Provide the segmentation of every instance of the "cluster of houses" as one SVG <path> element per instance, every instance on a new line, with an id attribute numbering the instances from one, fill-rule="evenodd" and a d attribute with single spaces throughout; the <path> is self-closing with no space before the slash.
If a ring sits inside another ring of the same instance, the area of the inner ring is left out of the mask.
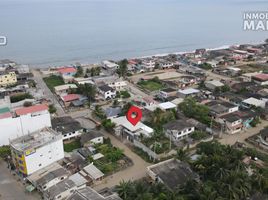
<path id="1" fill-rule="evenodd" d="M 81 157 L 75 159 L 75 162 L 78 162 L 80 158 L 82 165 L 74 169 L 74 156 L 68 157 L 64 156 L 63 140 L 67 138 L 62 137 L 64 133 L 56 131 L 50 128 L 44 128 L 42 129 L 16 138 L 10 141 L 10 145 L 13 164 L 16 172 L 24 177 L 27 183 L 26 189 L 29 193 L 36 189 L 41 194 L 43 198 L 48 200 L 65 199 L 75 199 L 81 197 L 88 200 L 95 199 L 101 199 L 105 200 L 112 199 L 120 199 L 117 194 L 110 192 L 109 196 L 96 192 L 91 186 L 91 185 L 102 179 L 105 175 L 92 163 L 87 164 Z M 92 144 L 97 141 L 98 142 L 102 142 L 94 137 L 92 141 L 89 136 L 88 138 L 84 138 L 84 141 Z M 95 155 L 94 159 L 98 159 L 102 155 Z M 69 128 L 68 132 L 73 130 Z"/>
<path id="2" fill-rule="evenodd" d="M 181 141 L 189 141 L 189 137 L 196 131 L 205 132 L 209 135 L 225 134 L 236 134 L 257 125 L 258 119 L 267 117 L 268 111 L 268 73 L 264 70 L 249 73 L 242 69 L 234 66 L 236 64 L 263 58 L 268 48 L 267 44 L 261 45 L 241 45 L 219 50 L 198 49 L 194 52 L 176 55 L 157 56 L 128 60 L 127 69 L 129 74 L 144 73 L 157 70 L 171 69 L 183 75 L 178 78 L 174 78 L 167 80 L 160 80 L 165 87 L 139 98 L 132 98 L 127 101 L 141 108 L 143 113 L 142 120 L 133 126 L 122 113 L 124 105 L 109 105 L 103 108 L 106 117 L 114 124 L 113 133 L 120 138 L 126 139 L 135 146 L 147 150 L 142 143 L 142 138 L 151 138 L 156 131 L 147 124 L 147 117 L 157 110 L 164 112 L 174 112 L 177 118 L 169 121 L 162 126 L 165 137 L 177 144 Z M 0 145 L 10 145 L 13 165 L 16 172 L 27 179 L 27 191 L 37 189 L 42 195 L 44 199 L 98 199 L 103 200 L 120 199 L 117 194 L 105 191 L 96 192 L 91 186 L 102 180 L 105 175 L 92 163 L 88 163 L 89 156 L 95 161 L 105 156 L 95 150 L 94 145 L 104 143 L 104 136 L 98 130 L 87 130 L 76 120 L 68 116 L 51 117 L 49 110 L 49 100 L 44 99 L 44 94 L 34 87 L 33 76 L 27 66 L 17 64 L 9 60 L 2 60 L 0 64 L 0 126 L 4 134 L 0 137 Z M 49 70 L 42 70 L 43 76 L 56 75 L 62 77 L 64 84 L 53 87 L 53 91 L 61 105 L 67 108 L 84 106 L 88 101 L 88 96 L 74 92 L 81 86 L 87 84 L 94 86 L 98 90 L 95 97 L 96 103 L 114 99 L 119 92 L 128 90 L 128 81 L 115 74 L 120 64 L 112 61 L 104 61 L 100 64 L 102 69 L 99 75 L 93 76 L 86 74 L 82 77 L 77 77 L 78 67 L 74 66 L 53 68 Z M 172 159 L 147 168 L 148 175 L 153 182 L 162 182 L 172 189 L 186 181 L 186 176 L 198 180 L 199 178 L 186 163 Z M 209 111 L 208 117 L 211 121 L 211 126 L 203 123 L 194 118 L 187 118 L 178 107 L 188 98 L 194 99 L 197 105 L 205 106 Z M 81 147 L 71 153 L 64 153 L 63 144 L 75 140 L 79 140 Z M 259 135 L 259 141 L 268 148 L 268 132 L 265 128 Z M 28 98 L 14 102 L 18 95 L 26 95 Z M 215 76 L 209 75 L 205 69 L 209 65 L 209 74 L 215 74 Z"/>

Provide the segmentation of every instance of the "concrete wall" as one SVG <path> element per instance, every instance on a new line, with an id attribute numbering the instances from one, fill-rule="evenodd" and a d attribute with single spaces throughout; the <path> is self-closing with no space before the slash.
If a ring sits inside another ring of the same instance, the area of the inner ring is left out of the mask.
<path id="1" fill-rule="evenodd" d="M 143 144 L 136 140 L 133 141 L 134 146 L 135 146 L 141 149 L 145 152 L 151 157 L 158 160 L 159 158 L 159 156 L 149 148 Z"/>
<path id="2" fill-rule="evenodd" d="M 57 140 L 53 141 L 48 144 L 37 149 L 31 154 L 27 156 L 25 156 L 25 160 L 27 169 L 27 174 L 29 175 L 63 158 L 64 158 L 63 142 L 61 138 L 60 140 L 59 137 Z"/>
<path id="3" fill-rule="evenodd" d="M 39 113 L 39 115 L 32 116 L 31 114 L 21 116 L 16 118 L 12 118 L 0 119 L 0 128 L 1 126 L 0 134 L 1 132 L 0 141 L 0 146 L 3 145 L 9 145 L 9 139 L 14 139 L 20 136 L 36 131 L 45 127 L 51 127 L 51 120 L 50 115 L 48 111 L 44 111 L 46 112 Z"/>

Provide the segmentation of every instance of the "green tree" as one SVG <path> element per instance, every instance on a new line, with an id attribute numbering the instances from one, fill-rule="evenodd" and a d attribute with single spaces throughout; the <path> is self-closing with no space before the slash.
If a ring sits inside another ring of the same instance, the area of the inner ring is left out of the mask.
<path id="1" fill-rule="evenodd" d="M 0 160 L 2 158 L 3 159 L 8 158 L 6 157 L 11 156 L 11 154 L 10 147 L 6 145 L 2 146 L 0 148 Z"/>
<path id="2" fill-rule="evenodd" d="M 99 76 L 101 71 L 101 68 L 99 67 L 94 67 L 90 69 L 89 72 L 92 77 L 95 76 Z"/>
<path id="3" fill-rule="evenodd" d="M 128 70 L 127 65 L 128 65 L 128 61 L 129 60 L 125 59 L 119 62 L 119 68 L 117 69 L 117 73 L 119 76 L 120 77 L 124 77 L 124 79 L 127 75 Z"/>
<path id="4" fill-rule="evenodd" d="M 177 159 L 181 161 L 189 161 L 189 158 L 186 151 L 182 149 L 179 149 L 178 151 L 177 149 L 176 158 Z"/>
<path id="5" fill-rule="evenodd" d="M 190 117 L 188 118 L 193 118 L 205 124 L 210 125 L 211 121 L 211 119 L 209 116 L 209 109 L 207 106 L 199 104 L 191 97 L 187 97 L 182 103 L 178 105 L 179 110 L 181 110 L 185 116 Z"/>
<path id="6" fill-rule="evenodd" d="M 134 193 L 133 183 L 129 181 L 122 181 L 119 183 L 120 184 L 116 186 L 116 192 L 118 193 L 119 197 L 120 197 L 124 200 L 126 200 L 131 199 L 128 197 L 131 197 Z"/>
<path id="7" fill-rule="evenodd" d="M 83 77 L 84 73 L 83 68 L 80 66 L 77 67 L 77 73 L 76 71 L 75 77 Z"/>
<path id="8" fill-rule="evenodd" d="M 57 112 L 57 110 L 53 104 L 52 104 L 50 105 L 49 106 L 49 112 L 52 114 Z"/>
<path id="9" fill-rule="evenodd" d="M 74 93 L 76 93 L 86 96 L 89 100 L 90 102 L 95 100 L 95 98 L 97 91 L 96 86 L 86 83 L 87 84 L 79 84 L 78 87 Z"/>
<path id="10" fill-rule="evenodd" d="M 112 131 L 115 126 L 115 124 L 109 119 L 104 119 L 102 122 L 102 126 L 104 127 L 106 131 L 111 132 L 112 132 Z"/>

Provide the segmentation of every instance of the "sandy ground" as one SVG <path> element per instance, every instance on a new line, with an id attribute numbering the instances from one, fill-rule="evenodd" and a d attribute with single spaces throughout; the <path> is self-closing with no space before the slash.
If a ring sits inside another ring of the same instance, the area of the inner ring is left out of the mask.
<path id="1" fill-rule="evenodd" d="M 4 161 L 0 160 L 0 200 L 34 200 L 41 199 L 41 198 L 36 192 L 31 194 L 25 192 L 25 187 L 22 183 L 21 181 L 17 181 L 19 180 L 18 176 L 13 176 L 7 167 L 7 165 Z"/>

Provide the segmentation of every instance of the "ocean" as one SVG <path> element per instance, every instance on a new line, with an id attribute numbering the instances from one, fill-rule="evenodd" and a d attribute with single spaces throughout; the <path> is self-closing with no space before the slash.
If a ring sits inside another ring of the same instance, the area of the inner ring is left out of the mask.
<path id="1" fill-rule="evenodd" d="M 6 46 L 0 46 L 0 59 L 11 59 L 19 63 L 28 64 L 34 67 L 45 67 L 59 65 L 68 65 L 76 62 L 87 63 L 94 63 L 109 59 L 115 60 L 166 53 L 191 51 L 197 48 L 214 48 L 226 45 L 245 43 L 258 43 L 268 38 L 267 31 L 243 31 L 243 13 L 247 11 L 263 11 L 268 5 L 268 1 L 252 0 L 0 0 L 0 36 L 7 37 L 8 42 Z"/>

